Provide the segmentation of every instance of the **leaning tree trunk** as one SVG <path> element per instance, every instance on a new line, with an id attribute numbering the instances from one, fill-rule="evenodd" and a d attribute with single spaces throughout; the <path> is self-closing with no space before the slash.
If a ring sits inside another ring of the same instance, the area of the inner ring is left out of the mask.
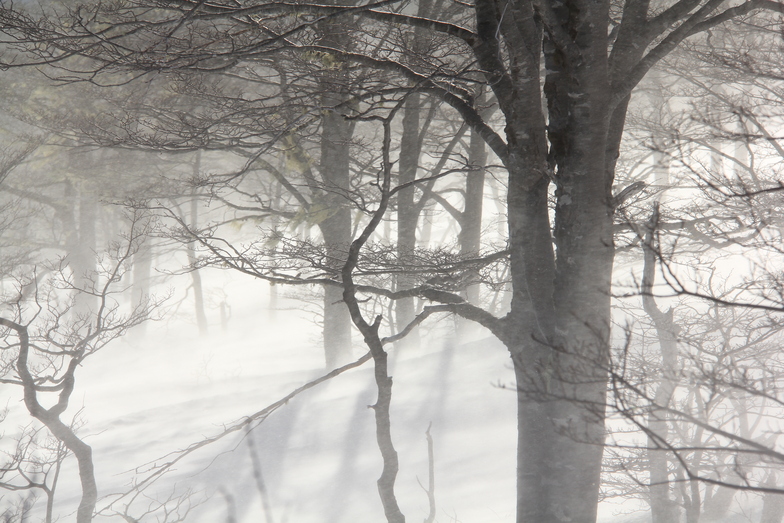
<path id="1" fill-rule="evenodd" d="M 44 424 L 56 439 L 72 452 L 77 461 L 81 488 L 81 498 L 76 514 L 76 523 L 88 523 L 92 521 L 98 493 L 92 456 L 92 448 L 78 437 L 71 427 L 61 421 L 60 416 L 67 408 L 74 389 L 74 374 L 83 356 L 83 349 L 73 351 L 71 360 L 62 376 L 62 386 L 59 390 L 57 403 L 47 409 L 42 406 L 38 396 L 39 386 L 31 373 L 29 359 L 31 345 L 27 326 L 0 317 L 0 325 L 15 331 L 19 339 L 19 347 L 15 365 L 23 390 L 24 403 L 29 413 Z"/>

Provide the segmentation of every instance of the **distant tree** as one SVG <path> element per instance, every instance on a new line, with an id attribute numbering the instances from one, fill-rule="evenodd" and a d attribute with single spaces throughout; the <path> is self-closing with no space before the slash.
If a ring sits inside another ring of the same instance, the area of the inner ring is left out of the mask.
<path id="1" fill-rule="evenodd" d="M 629 221 L 618 228 L 633 231 L 618 242 L 620 252 L 643 247 L 645 263 L 638 283 L 645 313 L 638 321 L 650 325 L 650 331 L 629 328 L 630 341 L 621 360 L 627 368 L 620 382 L 635 383 L 627 396 L 612 405 L 637 426 L 649 441 L 646 449 L 610 451 L 610 467 L 615 473 L 634 477 L 622 489 L 649 502 L 654 521 L 672 521 L 682 511 L 689 522 L 722 520 L 731 508 L 737 490 L 760 493 L 767 521 L 783 517 L 777 505 L 782 493 L 773 473 L 781 458 L 775 438 L 780 400 L 777 388 L 781 378 L 775 344 L 781 335 L 777 267 L 771 239 L 780 235 L 771 213 L 780 205 L 770 196 L 779 191 L 781 172 L 775 165 L 777 142 L 760 126 L 755 137 L 741 123 L 744 103 L 751 103 L 764 113 L 776 104 L 758 104 L 763 87 L 748 75 L 734 75 L 731 68 L 709 68 L 694 56 L 715 59 L 713 42 L 731 37 L 736 45 L 746 30 L 734 36 L 719 30 L 705 46 L 692 45 L 687 52 L 673 55 L 673 75 L 658 74 L 658 81 L 646 85 L 651 102 L 638 107 L 631 127 L 649 151 L 649 157 L 629 170 L 650 185 L 632 206 L 621 209 Z M 647 225 L 633 214 L 644 213 L 646 204 L 654 207 Z M 670 98 L 685 103 L 668 105 Z"/>

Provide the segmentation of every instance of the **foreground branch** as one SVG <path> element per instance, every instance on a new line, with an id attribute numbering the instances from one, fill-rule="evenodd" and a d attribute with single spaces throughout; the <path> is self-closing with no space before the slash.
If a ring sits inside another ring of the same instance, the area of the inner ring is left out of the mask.
<path id="1" fill-rule="evenodd" d="M 353 322 L 362 334 L 373 358 L 375 378 L 378 391 L 377 401 L 373 407 L 375 414 L 377 443 L 383 459 L 382 473 L 377 483 L 379 493 L 388 523 L 405 523 L 405 518 L 398 505 L 394 491 L 394 486 L 399 466 L 397 453 L 392 442 L 391 431 L 390 410 L 392 387 L 392 378 L 388 375 L 387 354 L 383 348 L 383 344 L 378 332 L 382 318 L 379 314 L 370 325 L 362 315 L 356 295 L 357 290 L 352 274 L 358 263 L 360 251 L 381 221 L 386 210 L 391 195 L 390 186 L 392 163 L 389 155 L 391 139 L 390 123 L 400 103 L 383 122 L 384 133 L 383 156 L 383 181 L 381 185 L 381 200 L 370 221 L 357 239 L 350 246 L 346 262 L 342 270 L 342 278 L 344 289 L 343 298 L 348 308 Z"/>

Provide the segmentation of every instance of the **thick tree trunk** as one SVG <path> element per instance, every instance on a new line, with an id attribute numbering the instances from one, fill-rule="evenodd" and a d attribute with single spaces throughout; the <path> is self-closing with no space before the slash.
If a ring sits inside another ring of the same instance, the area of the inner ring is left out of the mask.
<path id="1" fill-rule="evenodd" d="M 770 493 L 763 495 L 763 505 L 760 523 L 781 523 L 784 518 L 784 494 Z M 771 471 L 764 485 L 769 488 L 780 488 L 777 484 L 777 474 L 773 471 Z"/>
<path id="2" fill-rule="evenodd" d="M 319 78 L 323 111 L 321 135 L 321 155 L 319 167 L 322 187 L 315 188 L 313 204 L 317 211 L 325 213 L 328 217 L 318 223 L 325 245 L 328 266 L 335 278 L 340 279 L 340 271 L 345 261 L 349 246 L 352 240 L 350 195 L 350 146 L 355 124 L 343 117 L 344 111 L 341 105 L 347 101 L 351 77 L 337 59 L 334 67 L 321 71 Z M 334 286 L 324 286 L 324 315 L 323 338 L 326 367 L 332 369 L 349 362 L 353 359 L 351 345 L 351 318 L 342 296 L 342 288 Z M 321 24 L 319 44 L 336 49 L 348 49 L 352 46 L 351 34 L 352 28 L 349 21 L 333 20 Z M 342 0 L 332 0 L 335 5 L 346 5 Z"/>
<path id="3" fill-rule="evenodd" d="M 584 523 L 595 522 L 600 477 L 604 427 L 607 339 L 609 328 L 609 275 L 612 265 L 611 254 L 601 252 L 605 244 L 602 223 L 595 228 L 575 226 L 570 235 L 592 237 L 594 244 L 566 245 L 559 251 L 559 270 L 554 270 L 547 204 L 547 181 L 543 179 L 533 188 L 517 197 L 524 201 L 510 205 L 510 226 L 514 290 L 511 314 L 508 318 L 512 353 L 519 390 L 518 426 L 518 523 L 570 521 Z M 561 263 L 560 256 L 564 252 L 571 254 L 571 263 Z"/>
<path id="4" fill-rule="evenodd" d="M 402 185 L 415 181 L 419 161 L 420 147 L 419 141 L 421 102 L 419 93 L 411 93 L 405 102 L 402 123 L 402 131 L 399 162 L 399 175 L 398 184 Z M 418 218 L 417 207 L 414 202 L 415 188 L 411 186 L 397 192 L 397 252 L 402 268 L 412 263 L 412 255 L 416 247 L 416 233 Z M 413 297 L 396 300 L 395 306 L 397 331 L 403 330 L 416 316 L 416 307 Z M 419 332 L 416 327 L 398 344 L 402 347 L 415 348 L 419 346 Z M 397 276 L 397 289 L 402 290 L 412 287 L 417 283 L 411 276 L 404 273 Z"/>
<path id="5" fill-rule="evenodd" d="M 509 240 L 513 286 L 512 310 L 507 317 L 507 342 L 514 362 L 519 390 L 518 427 L 518 523 L 595 523 L 603 451 L 610 316 L 610 294 L 614 252 L 612 234 L 611 181 L 605 158 L 611 114 L 606 53 L 606 13 L 599 5 L 567 23 L 580 25 L 576 42 L 581 58 L 570 70 L 564 69 L 565 60 L 552 45 L 543 47 L 548 74 L 545 88 L 548 104 L 547 124 L 541 112 L 539 85 L 524 79 L 538 77 L 539 60 L 532 58 L 535 41 L 520 42 L 528 51 L 519 55 L 522 65 L 513 92 L 504 92 L 503 78 L 493 85 L 507 121 L 509 186 L 508 199 Z M 556 182 L 555 225 L 551 228 L 547 198 L 551 176 Z M 516 25 L 531 24 L 525 34 L 536 35 L 536 20 L 521 17 Z M 569 18 L 569 12 L 555 14 Z"/>
<path id="6" fill-rule="evenodd" d="M 522 178 L 520 174 L 510 173 L 509 209 L 508 214 L 513 285 L 512 309 L 507 318 L 509 322 L 507 344 L 513 361 L 518 390 L 518 432 L 517 477 L 518 484 L 517 523 L 554 522 L 549 504 L 550 492 L 558 487 L 553 469 L 554 459 L 551 444 L 556 436 L 547 394 L 556 377 L 551 371 L 553 351 L 549 344 L 554 332 L 554 309 L 552 301 L 554 274 L 554 262 L 547 205 L 548 181 L 544 177 L 529 191 L 523 190 L 516 181 Z"/>
<path id="7" fill-rule="evenodd" d="M 350 151 L 349 146 L 354 126 L 337 113 L 331 111 L 323 116 L 321 144 L 321 170 L 323 178 L 325 204 L 329 205 L 330 215 L 318 225 L 325 243 L 327 257 L 332 268 L 338 272 L 344 261 L 351 239 L 351 215 L 347 199 L 350 175 L 349 166 Z M 351 338 L 351 318 L 342 297 L 343 289 L 336 286 L 324 286 L 324 316 L 323 337 L 326 367 L 332 369 L 352 361 Z M 327 101 L 336 103 L 335 98 Z M 333 98 L 326 94 L 324 98 Z"/>
<path id="8" fill-rule="evenodd" d="M 602 121 L 602 111 L 607 103 L 595 92 L 589 94 L 596 109 L 576 126 L 585 130 L 571 146 L 571 152 L 559 172 L 558 179 L 555 242 L 558 255 L 556 270 L 554 301 L 556 309 L 555 343 L 559 394 L 564 397 L 553 405 L 556 423 L 561 427 L 554 447 L 558 455 L 554 461 L 555 475 L 562 480 L 560 492 L 551 492 L 551 500 L 573 522 L 595 522 L 603 450 L 607 373 L 611 319 L 611 279 L 614 256 L 610 196 L 606 189 L 604 157 L 596 152 L 605 149 L 606 123 Z M 563 499 L 563 491 L 572 493 Z"/>

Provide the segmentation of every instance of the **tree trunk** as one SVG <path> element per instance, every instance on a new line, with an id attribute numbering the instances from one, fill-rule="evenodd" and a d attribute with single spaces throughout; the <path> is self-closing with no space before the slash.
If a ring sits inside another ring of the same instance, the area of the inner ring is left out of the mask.
<path id="1" fill-rule="evenodd" d="M 141 242 L 137 250 L 133 256 L 133 280 L 132 284 L 133 288 L 132 303 L 132 307 L 144 306 L 143 304 L 149 299 L 152 262 L 152 247 L 150 237 Z M 135 328 L 137 334 L 143 336 L 146 331 L 146 323 L 142 323 Z"/>
<path id="2" fill-rule="evenodd" d="M 200 335 L 205 336 L 208 332 L 208 323 L 204 306 L 203 289 L 201 275 L 198 269 L 191 269 L 192 286 L 194 294 L 194 301 L 195 313 L 197 325 Z M 196 230 L 197 225 L 198 207 L 198 202 L 194 194 L 192 198 L 190 206 L 190 226 L 192 230 Z M 196 261 L 194 242 L 189 242 L 186 247 L 189 262 L 192 266 Z"/>
<path id="3" fill-rule="evenodd" d="M 401 144 L 400 148 L 398 185 L 414 182 L 419 162 L 420 146 L 419 140 L 420 128 L 421 97 L 418 93 L 411 93 L 406 100 L 403 111 Z M 419 213 L 414 201 L 415 188 L 411 186 L 399 191 L 397 195 L 397 252 L 400 265 L 405 268 L 413 262 L 412 256 L 416 247 L 416 232 Z M 403 330 L 415 317 L 416 309 L 414 297 L 396 300 L 395 306 L 397 331 Z M 419 331 L 416 327 L 398 345 L 402 347 L 415 348 L 419 346 Z M 403 273 L 397 276 L 397 289 L 401 290 L 413 287 L 417 282 L 409 275 Z"/>
<path id="4" fill-rule="evenodd" d="M 674 322 L 672 309 L 662 313 L 652 295 L 654 283 L 656 260 L 658 246 L 655 242 L 654 237 L 658 223 L 658 207 L 656 207 L 649 223 L 643 243 L 644 261 L 642 288 L 643 308 L 654 323 L 661 352 L 661 374 L 654 397 L 653 411 L 649 414 L 647 424 L 649 430 L 648 443 L 649 500 L 651 511 L 652 523 L 670 523 L 678 520 L 678 508 L 670 497 L 670 486 L 667 454 L 663 442 L 668 441 L 668 426 L 666 412 L 677 384 L 677 327 Z"/>
<path id="5" fill-rule="evenodd" d="M 350 140 L 353 133 L 353 125 L 336 112 L 331 111 L 324 115 L 322 122 L 321 153 L 321 168 L 324 184 L 324 204 L 329 206 L 329 216 L 318 225 L 325 243 L 327 257 L 336 274 L 342 265 L 351 239 L 351 215 L 346 198 L 349 190 L 349 177 Z M 342 296 L 343 292 L 341 287 L 326 285 L 324 289 L 324 316 L 323 337 L 326 365 L 329 370 L 352 361 L 351 338 L 351 318 Z M 339 102 L 332 95 L 325 95 L 325 107 Z"/>
<path id="6" fill-rule="evenodd" d="M 208 323 L 205 311 L 201 275 L 198 269 L 191 269 L 192 286 L 194 294 L 194 301 L 196 320 L 200 335 L 205 336 L 208 332 Z M 190 222 L 189 226 L 192 231 L 198 231 L 198 198 L 195 188 L 191 192 L 190 209 L 189 208 L 190 217 Z M 195 247 L 194 242 L 189 242 L 186 247 L 189 264 L 193 267 L 196 262 Z M 198 179 L 200 173 L 201 157 L 201 151 L 197 151 L 193 167 L 194 180 Z"/>
<path id="7" fill-rule="evenodd" d="M 322 187 L 315 188 L 313 204 L 316 210 L 325 214 L 326 218 L 317 223 L 325 244 L 328 267 L 334 279 L 341 280 L 340 272 L 352 240 L 350 195 L 350 146 L 355 124 L 345 118 L 342 106 L 348 98 L 351 79 L 347 69 L 337 56 L 334 65 L 321 71 L 318 80 L 321 91 L 322 115 L 320 172 Z M 324 316 L 323 337 L 326 367 L 332 369 L 349 362 L 353 359 L 351 344 L 351 318 L 344 300 L 342 287 L 324 285 Z M 352 28 L 349 21 L 334 19 L 319 25 L 319 44 L 335 49 L 349 49 L 352 44 Z M 346 5 L 342 0 L 330 0 L 336 5 Z"/>
<path id="8" fill-rule="evenodd" d="M 78 464 L 82 496 L 77 510 L 76 523 L 91 523 L 97 499 L 97 486 L 95 478 L 91 447 L 78 438 L 71 428 L 60 420 L 59 416 L 67 408 L 70 397 L 74 389 L 74 373 L 83 354 L 77 354 L 70 362 L 62 378 L 63 385 L 59 392 L 57 403 L 48 409 L 43 408 L 38 399 L 38 387 L 28 367 L 30 343 L 27 327 L 0 317 L 0 325 L 15 330 L 19 338 L 19 351 L 15 365 L 23 387 L 24 404 L 30 415 L 42 422 L 56 438 L 72 452 Z"/>
<path id="9" fill-rule="evenodd" d="M 485 168 L 487 161 L 487 155 L 485 143 L 479 134 L 474 130 L 470 134 L 469 157 L 469 165 L 471 169 L 466 175 L 465 201 L 460 223 L 461 228 L 458 238 L 460 246 L 460 255 L 464 258 L 473 258 L 479 255 L 481 248 L 482 218 L 484 193 L 485 173 Z M 460 278 L 467 283 L 463 295 L 469 303 L 480 306 L 480 298 L 479 271 L 470 268 L 467 274 Z M 475 324 L 463 318 L 458 318 L 458 331 L 461 337 L 471 337 L 475 330 Z"/>
<path id="10" fill-rule="evenodd" d="M 539 84 L 527 79 L 539 77 L 540 63 L 536 52 L 541 32 L 532 11 L 516 13 L 516 29 L 527 38 L 515 45 L 522 49 L 512 79 L 488 77 L 505 115 L 508 155 L 505 162 L 509 172 L 508 209 L 510 260 L 513 285 L 512 309 L 506 320 L 506 339 L 514 364 L 518 388 L 518 523 L 595 523 L 603 452 L 610 317 L 610 297 L 614 250 L 612 233 L 611 178 L 604 155 L 613 144 L 608 143 L 611 108 L 609 97 L 606 39 L 606 11 L 598 5 L 574 20 L 568 12 L 556 12 L 571 24 L 581 24 L 575 42 L 582 58 L 566 71 L 565 62 L 553 45 L 543 47 L 547 74 L 544 90 L 548 104 L 547 120 L 538 108 L 542 106 Z M 494 38 L 493 11 L 483 12 L 484 0 L 477 3 L 478 29 L 485 39 Z M 551 230 L 547 191 L 552 178 L 556 184 L 555 225 Z M 496 55 L 489 53 L 480 57 L 490 64 Z"/>
<path id="11" fill-rule="evenodd" d="M 90 523 L 93 518 L 93 513 L 97 500 L 97 486 L 94 474 L 94 467 L 92 457 L 92 448 L 76 436 L 71 429 L 57 418 L 44 411 L 46 413 L 36 417 L 43 422 L 56 438 L 64 443 L 67 448 L 75 455 L 78 465 L 82 495 L 77 512 L 76 523 Z"/>
<path id="12" fill-rule="evenodd" d="M 95 281 L 97 276 L 95 256 L 96 244 L 96 229 L 97 207 L 96 196 L 87 191 L 83 182 L 79 188 L 79 217 L 78 244 L 74 247 L 76 250 L 74 260 L 77 287 L 92 290 L 99 283 Z M 83 293 L 78 293 L 76 301 L 76 313 L 86 314 L 95 309 L 97 305 L 96 297 Z"/>
<path id="13" fill-rule="evenodd" d="M 479 134 L 474 130 L 470 134 L 469 157 L 469 164 L 472 170 L 467 173 L 465 203 L 461 223 L 461 229 L 459 237 L 461 256 L 466 257 L 476 256 L 480 253 L 481 247 L 482 218 L 484 194 L 485 170 L 487 159 L 487 155 L 485 143 Z M 467 286 L 465 293 L 467 299 L 471 304 L 479 305 L 479 292 L 480 286 L 476 283 L 472 283 Z M 472 282 L 477 281 L 478 274 L 471 274 L 467 281 Z"/>
<path id="14" fill-rule="evenodd" d="M 57 207 L 57 215 L 62 224 L 64 231 L 64 244 L 66 252 L 66 259 L 71 272 L 75 289 L 75 304 L 73 312 L 77 315 L 87 315 L 95 303 L 95 299 L 89 295 L 78 291 L 82 289 L 92 291 L 95 285 L 96 270 L 95 265 L 95 237 L 96 203 L 93 198 L 82 187 L 76 188 L 70 183 L 66 181 L 65 188 L 65 201 L 71 200 L 74 204 Z"/>
<path id="15" fill-rule="evenodd" d="M 760 523 L 781 523 L 784 518 L 784 494 L 771 493 L 769 492 L 764 494 L 762 511 Z M 771 471 L 764 485 L 769 488 L 777 488 L 776 480 L 777 476 L 775 472 Z"/>

